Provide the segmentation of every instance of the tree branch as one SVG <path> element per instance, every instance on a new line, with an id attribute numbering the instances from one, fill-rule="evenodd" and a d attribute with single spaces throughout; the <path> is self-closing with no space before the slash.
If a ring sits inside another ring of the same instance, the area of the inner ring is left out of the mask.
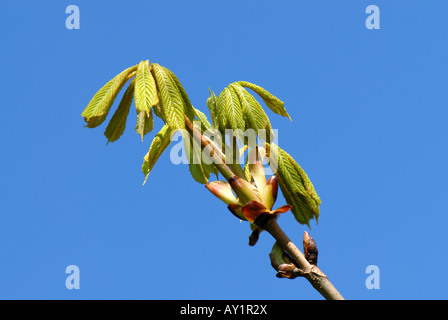
<path id="1" fill-rule="evenodd" d="M 259 226 L 269 232 L 277 241 L 282 248 L 290 255 L 301 271 L 301 275 L 307 279 L 319 293 L 321 293 L 324 298 L 328 300 L 344 300 L 343 296 L 340 294 L 327 277 L 318 267 L 309 263 L 303 254 L 282 230 L 278 224 L 275 217 L 268 217 L 270 218 L 262 222 Z"/>
<path id="2" fill-rule="evenodd" d="M 255 222 L 259 227 L 269 232 L 277 241 L 284 251 L 286 251 L 296 263 L 300 270 L 301 276 L 305 277 L 322 296 L 328 300 L 345 300 L 342 296 L 332 284 L 324 273 L 316 266 L 309 263 L 303 254 L 284 232 L 277 223 L 275 214 L 263 219 L 257 219 Z M 214 142 L 203 135 L 193 125 L 186 116 L 186 128 L 191 136 L 199 143 L 201 144 L 202 149 L 208 151 L 218 169 L 224 177 L 228 180 L 235 176 L 235 174 L 225 163 L 225 155 L 215 146 Z"/>

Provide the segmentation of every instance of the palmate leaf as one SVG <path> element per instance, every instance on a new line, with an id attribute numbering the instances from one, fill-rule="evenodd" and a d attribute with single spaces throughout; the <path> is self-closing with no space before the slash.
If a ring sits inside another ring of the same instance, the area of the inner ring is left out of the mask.
<path id="1" fill-rule="evenodd" d="M 135 79 L 135 102 L 136 108 L 139 113 L 143 111 L 149 113 L 152 107 L 158 104 L 159 101 L 157 91 L 156 84 L 152 74 L 150 71 L 149 62 L 148 60 L 139 62 Z"/>
<path id="2" fill-rule="evenodd" d="M 266 114 L 261 106 L 255 98 L 250 94 L 241 86 L 235 83 L 230 85 L 229 84 L 229 88 L 234 91 L 237 95 L 243 110 L 243 113 L 246 124 L 246 129 L 252 129 L 258 134 L 260 130 L 266 130 L 266 134 L 265 136 L 270 142 L 268 134 L 271 134 L 272 128 L 269 120 Z"/>
<path id="3" fill-rule="evenodd" d="M 87 123 L 87 127 L 94 128 L 98 126 L 105 120 L 112 105 L 115 99 L 119 92 L 128 80 L 132 77 L 133 73 L 137 70 L 137 65 L 136 65 L 125 70 L 116 76 L 103 86 L 93 97 L 83 112 L 82 115 Z"/>
<path id="4" fill-rule="evenodd" d="M 275 174 L 278 178 L 278 182 L 281 190 L 287 203 L 293 206 L 291 210 L 299 223 L 309 225 L 309 221 L 314 218 L 318 221 L 319 213 L 319 207 L 321 201 L 306 173 L 289 154 L 276 145 L 272 144 L 271 145 L 265 144 L 268 156 L 268 162 Z"/>
<path id="5" fill-rule="evenodd" d="M 287 117 L 291 120 L 290 116 L 289 115 L 284 107 L 284 102 L 279 99 L 266 90 L 261 87 L 251 83 L 244 81 L 238 81 L 237 84 L 250 89 L 257 93 L 263 100 L 266 104 L 274 113 Z"/>
<path id="6" fill-rule="evenodd" d="M 250 129 L 254 130 L 256 134 L 263 133 L 258 130 L 266 130 L 264 134 L 258 136 L 263 140 L 270 141 L 273 136 L 272 128 L 268 117 L 263 109 L 254 96 L 247 91 L 245 87 L 249 88 L 256 92 L 275 113 L 289 117 L 284 107 L 284 103 L 280 100 L 264 89 L 256 85 L 243 81 L 239 81 L 231 84 L 221 92 L 217 100 L 212 91 L 207 101 L 207 105 L 212 115 L 212 119 L 216 119 L 214 126 L 218 128 L 223 135 L 226 129 L 238 130 L 239 129 L 243 131 Z"/>
<path id="7" fill-rule="evenodd" d="M 144 161 L 142 167 L 142 171 L 145 175 L 145 179 L 143 184 L 145 184 L 148 177 L 156 162 L 159 158 L 163 152 L 169 145 L 171 142 L 171 135 L 173 131 L 169 126 L 170 125 L 165 124 L 160 131 L 154 138 L 151 144 L 150 148 L 148 152 L 144 158 Z"/>
<path id="8" fill-rule="evenodd" d="M 170 76 L 172 81 L 175 83 L 182 97 L 184 104 L 185 113 L 188 118 L 192 121 L 194 120 L 196 113 L 195 114 L 195 109 L 192 105 L 190 100 L 185 90 L 180 82 L 176 76 L 173 72 L 166 68 L 161 67 L 165 69 Z"/>
<path id="9" fill-rule="evenodd" d="M 132 80 L 125 92 L 119 105 L 108 125 L 104 133 L 108 139 L 108 143 L 113 142 L 119 139 L 125 130 L 127 118 L 129 113 L 130 108 L 133 99 L 134 89 L 135 80 Z"/>
<path id="10" fill-rule="evenodd" d="M 164 120 L 172 129 L 185 129 L 185 104 L 181 93 L 170 75 L 169 70 L 157 64 L 153 63 L 151 65 L 156 82 L 158 91 L 159 93 L 161 109 L 163 110 Z"/>
<path id="11" fill-rule="evenodd" d="M 243 108 L 237 95 L 235 91 L 228 87 L 222 91 L 218 97 L 217 102 L 216 110 L 218 123 L 218 127 L 222 134 L 224 134 L 226 129 L 238 130 L 245 131 L 246 127 L 243 112 Z"/>
<path id="12" fill-rule="evenodd" d="M 151 108 L 149 112 L 143 111 L 138 111 L 137 114 L 137 121 L 135 130 L 141 137 L 143 143 L 144 136 L 151 131 L 152 131 L 153 127 L 153 116 Z"/>

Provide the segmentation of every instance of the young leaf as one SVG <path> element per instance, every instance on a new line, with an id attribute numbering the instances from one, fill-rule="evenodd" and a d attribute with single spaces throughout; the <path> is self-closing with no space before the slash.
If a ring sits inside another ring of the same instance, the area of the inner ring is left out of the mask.
<path id="1" fill-rule="evenodd" d="M 206 115 L 199 110 L 197 109 L 195 109 L 195 112 L 197 117 L 201 123 L 201 132 L 203 132 L 206 130 L 213 130 L 213 128 L 209 121 L 208 120 Z"/>
<path id="2" fill-rule="evenodd" d="M 218 97 L 217 102 L 217 106 L 216 110 L 219 129 L 223 135 L 226 129 L 238 130 L 239 129 L 243 131 L 245 130 L 245 122 L 243 113 L 243 109 L 236 93 L 232 90 L 228 88 L 225 88 Z"/>
<path id="3" fill-rule="evenodd" d="M 143 111 L 149 113 L 152 107 L 158 104 L 158 96 L 155 81 L 150 71 L 149 65 L 149 61 L 141 61 L 138 66 L 136 75 L 135 80 L 135 105 L 138 112 L 142 112 Z"/>
<path id="4" fill-rule="evenodd" d="M 299 223 L 309 225 L 309 221 L 315 217 L 317 222 L 319 215 L 319 207 L 321 201 L 308 177 L 304 171 L 291 156 L 275 144 L 270 145 L 266 145 L 269 163 L 278 178 L 278 181 L 280 188 L 287 203 L 293 206 L 291 210 Z"/>
<path id="5" fill-rule="evenodd" d="M 158 94 L 159 98 L 159 103 L 157 105 L 153 107 L 154 113 L 155 115 L 161 119 L 166 123 L 165 117 L 163 113 L 163 111 L 162 102 L 160 98 L 160 94 Z"/>
<path id="6" fill-rule="evenodd" d="M 207 101 L 206 103 L 211 115 L 213 126 L 214 127 L 218 129 L 219 129 L 218 125 L 217 116 L 217 109 L 216 111 L 217 105 L 217 98 L 213 91 L 209 89 L 210 95 L 207 99 Z"/>
<path id="7" fill-rule="evenodd" d="M 116 76 L 103 86 L 93 97 L 83 112 L 82 115 L 87 123 L 87 127 L 94 128 L 98 126 L 105 120 L 112 105 L 115 99 L 119 92 L 132 75 L 133 72 L 137 70 L 137 65 L 125 70 Z"/>
<path id="8" fill-rule="evenodd" d="M 211 125 L 208 120 L 205 114 L 200 111 L 201 110 L 195 109 L 196 114 L 201 124 L 201 133 L 203 133 L 208 130 L 210 130 L 210 132 L 214 132 L 215 130 Z M 218 179 L 219 171 L 213 162 L 209 163 L 202 161 L 202 165 L 205 172 L 215 174 Z M 206 153 L 205 155 L 204 153 L 203 157 L 207 157 Z"/>
<path id="9" fill-rule="evenodd" d="M 176 85 L 182 97 L 184 104 L 185 113 L 190 120 L 191 121 L 193 121 L 195 117 L 196 113 L 195 114 L 195 109 L 192 105 L 188 96 L 185 90 L 180 82 L 176 76 L 173 72 L 166 68 L 163 67 L 170 76 L 172 80 Z"/>
<path id="10" fill-rule="evenodd" d="M 137 111 L 137 122 L 136 127 L 135 129 L 137 133 L 141 136 L 142 142 L 145 135 L 153 129 L 153 115 L 151 110 L 151 108 L 149 112 L 143 111 Z"/>
<path id="11" fill-rule="evenodd" d="M 211 173 L 207 171 L 202 164 L 201 154 L 201 148 L 199 144 L 185 132 L 183 135 L 184 146 L 186 155 L 189 165 L 189 169 L 192 176 L 196 181 L 202 184 L 207 184 Z"/>
<path id="12" fill-rule="evenodd" d="M 113 142 L 119 139 L 125 130 L 127 118 L 129 113 L 130 107 L 132 103 L 134 90 L 134 85 L 135 81 L 132 80 L 125 92 L 119 105 L 108 125 L 106 129 L 104 134 L 108 139 L 108 143 Z"/>
<path id="13" fill-rule="evenodd" d="M 277 241 L 276 241 L 273 246 L 269 255 L 271 262 L 272 267 L 276 270 L 277 270 L 279 265 L 289 262 L 284 260 L 284 251 L 281 247 Z"/>
<path id="14" fill-rule="evenodd" d="M 242 107 L 245 120 L 247 124 L 245 129 L 253 129 L 258 135 L 261 131 L 258 130 L 265 130 L 266 134 L 264 136 L 264 140 L 270 141 L 270 136 L 272 133 L 272 128 L 269 119 L 261 106 L 255 98 L 250 94 L 241 86 L 235 83 L 230 85 L 229 84 L 229 88 L 235 92 L 239 100 Z"/>
<path id="15" fill-rule="evenodd" d="M 185 129 L 185 110 L 184 101 L 182 96 L 176 84 L 172 79 L 167 69 L 157 64 L 151 64 L 154 76 L 155 76 L 156 82 L 160 97 L 162 101 L 161 105 L 165 119 L 163 120 L 173 129 Z"/>
<path id="16" fill-rule="evenodd" d="M 143 185 L 147 179 L 149 174 L 154 166 L 156 162 L 163 152 L 169 145 L 171 141 L 171 135 L 172 131 L 169 125 L 165 124 L 160 131 L 155 137 L 152 142 L 150 148 L 148 152 L 144 158 L 144 161 L 142 167 L 142 171 L 145 175 L 145 179 Z"/>
<path id="17" fill-rule="evenodd" d="M 257 93 L 263 100 L 266 104 L 274 113 L 287 117 L 291 120 L 290 116 L 289 115 L 284 107 L 284 102 L 280 100 L 269 92 L 261 87 L 251 83 L 244 81 L 238 81 L 237 83 L 242 86 L 251 89 Z"/>

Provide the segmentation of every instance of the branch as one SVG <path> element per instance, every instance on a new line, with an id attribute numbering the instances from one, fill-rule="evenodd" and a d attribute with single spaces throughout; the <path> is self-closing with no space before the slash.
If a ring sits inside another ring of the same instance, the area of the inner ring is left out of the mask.
<path id="1" fill-rule="evenodd" d="M 192 137 L 197 142 L 201 145 L 202 150 L 206 151 L 206 154 L 210 155 L 211 158 L 216 167 L 224 177 L 228 180 L 235 175 L 231 169 L 225 164 L 225 160 L 226 160 L 225 156 L 220 149 L 216 147 L 212 140 L 201 134 L 199 130 L 195 128 L 186 115 L 185 120 L 186 128 L 189 133 Z"/>
<path id="2" fill-rule="evenodd" d="M 278 224 L 276 220 L 276 216 L 272 215 L 265 219 L 257 219 L 255 222 L 259 227 L 268 231 L 277 241 L 283 250 L 287 252 L 298 266 L 301 276 L 305 277 L 322 296 L 328 300 L 345 300 L 342 296 L 332 284 L 323 272 L 315 265 L 311 265 L 302 253 L 283 231 Z M 203 135 L 193 125 L 190 120 L 186 116 L 186 128 L 191 136 L 201 145 L 202 149 L 206 150 L 210 154 L 217 168 L 228 181 L 232 179 L 236 176 L 231 169 L 225 163 L 225 155 L 215 146 L 214 142 Z"/>
<path id="3" fill-rule="evenodd" d="M 275 217 L 269 217 L 268 219 L 259 223 L 259 226 L 269 232 L 277 241 L 282 248 L 284 250 L 288 253 L 297 265 L 300 271 L 300 275 L 306 278 L 323 297 L 328 300 L 345 300 L 321 270 L 316 266 L 310 264 L 303 254 L 282 230 L 278 224 Z"/>

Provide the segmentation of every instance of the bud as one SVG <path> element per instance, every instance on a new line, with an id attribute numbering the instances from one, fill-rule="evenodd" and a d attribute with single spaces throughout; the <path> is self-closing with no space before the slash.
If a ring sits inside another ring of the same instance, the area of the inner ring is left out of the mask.
<path id="1" fill-rule="evenodd" d="M 318 250 L 315 242 L 313 238 L 305 231 L 304 233 L 303 240 L 304 254 L 309 263 L 313 265 L 317 265 L 318 255 Z"/>
<path id="2" fill-rule="evenodd" d="M 279 213 L 284 213 L 290 210 L 292 206 L 288 205 L 285 205 L 273 211 L 268 210 L 263 204 L 256 201 L 250 201 L 243 207 L 242 211 L 247 220 L 253 223 L 258 219 L 256 225 L 260 226 L 262 215 L 266 218 L 270 215 L 276 217 Z"/>
<path id="3" fill-rule="evenodd" d="M 245 204 L 253 200 L 260 202 L 261 202 L 261 196 L 257 189 L 252 185 L 244 179 L 237 176 L 233 176 L 227 180 L 229 182 L 231 187 L 240 200 L 240 203 Z"/>
<path id="4" fill-rule="evenodd" d="M 233 204 L 239 204 L 238 200 L 233 193 L 230 184 L 226 182 L 222 181 L 213 181 L 213 182 L 206 184 L 205 187 L 214 195 L 222 201 L 228 205 Z"/>
<path id="5" fill-rule="evenodd" d="M 293 264 L 282 264 L 278 266 L 278 272 L 277 276 L 279 277 L 283 277 L 292 279 L 296 277 L 298 277 L 297 276 L 294 271 L 298 268 Z"/>
<path id="6" fill-rule="evenodd" d="M 271 263 L 271 265 L 277 272 L 276 276 L 279 278 L 285 278 L 294 279 L 302 274 L 300 270 L 296 265 L 292 259 L 281 247 L 277 242 L 275 242 L 269 255 Z"/>
<path id="7" fill-rule="evenodd" d="M 273 246 L 270 253 L 269 252 L 269 257 L 271 262 L 271 266 L 277 271 L 278 271 L 278 266 L 284 263 L 285 263 L 284 256 L 283 258 L 284 251 L 281 247 L 277 241 L 276 241 Z"/>
<path id="8" fill-rule="evenodd" d="M 242 209 L 243 214 L 246 219 L 252 223 L 254 223 L 257 218 L 261 215 L 266 213 L 269 214 L 270 212 L 264 205 L 259 202 L 255 201 L 249 201 Z"/>
<path id="9" fill-rule="evenodd" d="M 270 177 L 266 184 L 265 188 L 262 194 L 263 202 L 268 209 L 271 210 L 276 201 L 278 192 L 278 180 L 277 176 L 273 175 L 275 176 Z"/>
<path id="10" fill-rule="evenodd" d="M 241 205 L 237 204 L 229 204 L 228 207 L 229 211 L 236 217 L 241 220 L 246 220 L 242 212 L 242 209 Z"/>
<path id="11" fill-rule="evenodd" d="M 260 154 L 258 148 L 259 147 L 254 147 L 252 148 L 251 148 L 248 154 L 249 171 L 255 182 L 256 186 L 260 193 L 263 193 L 264 190 L 266 185 L 266 177 L 264 168 L 263 163 L 263 158 Z"/>

